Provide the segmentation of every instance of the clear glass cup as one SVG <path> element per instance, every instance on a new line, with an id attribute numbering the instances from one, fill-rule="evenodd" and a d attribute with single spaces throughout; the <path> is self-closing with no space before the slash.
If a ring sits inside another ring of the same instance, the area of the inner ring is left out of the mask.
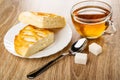
<path id="1" fill-rule="evenodd" d="M 75 28 L 79 34 L 83 37 L 89 38 L 90 39 L 94 39 L 99 37 L 106 33 L 106 34 L 113 35 L 116 31 L 116 29 L 113 24 L 112 17 L 113 12 L 112 11 L 112 7 L 108 4 L 104 2 L 100 1 L 82 1 L 84 2 L 80 2 L 72 6 L 71 13 L 72 22 L 73 22 Z"/>

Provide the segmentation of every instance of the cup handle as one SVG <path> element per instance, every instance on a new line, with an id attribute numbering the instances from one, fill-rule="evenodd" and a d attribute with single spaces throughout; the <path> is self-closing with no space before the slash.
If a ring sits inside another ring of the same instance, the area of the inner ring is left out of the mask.
<path id="1" fill-rule="evenodd" d="M 112 20 L 108 20 L 108 22 L 107 22 L 109 26 L 108 27 L 104 33 L 104 35 L 111 35 L 111 36 L 115 34 L 117 31 L 115 26 L 114 25 L 113 21 Z"/>

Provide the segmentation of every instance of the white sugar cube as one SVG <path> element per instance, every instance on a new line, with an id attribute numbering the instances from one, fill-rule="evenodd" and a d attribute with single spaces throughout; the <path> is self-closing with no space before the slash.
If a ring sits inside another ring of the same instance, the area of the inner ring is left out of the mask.
<path id="1" fill-rule="evenodd" d="M 83 53 L 77 53 L 76 51 L 75 56 L 75 63 L 78 64 L 82 64 L 86 65 L 87 61 L 87 54 Z"/>
<path id="2" fill-rule="evenodd" d="M 97 56 L 98 55 L 102 52 L 102 47 L 96 43 L 93 43 L 89 45 L 89 52 L 90 52 Z"/>

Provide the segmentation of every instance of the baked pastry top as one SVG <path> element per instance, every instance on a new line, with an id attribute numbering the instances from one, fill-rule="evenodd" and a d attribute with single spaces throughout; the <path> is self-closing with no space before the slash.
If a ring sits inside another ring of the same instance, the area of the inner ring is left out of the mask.
<path id="1" fill-rule="evenodd" d="M 22 22 L 26 24 L 29 24 L 35 26 L 39 28 L 61 28 L 65 27 L 66 23 L 64 17 L 54 14 L 50 13 L 36 12 L 32 12 L 26 11 L 28 12 L 22 12 L 19 16 L 19 18 L 18 18 L 20 22 Z"/>
<path id="2" fill-rule="evenodd" d="M 22 56 L 27 57 L 34 54 L 40 50 L 41 50 L 48 46 L 54 42 L 54 33 L 51 31 L 44 29 L 40 29 L 36 27 L 31 25 L 28 25 L 26 26 L 20 31 L 18 35 L 15 36 L 14 43 L 15 50 L 18 54 Z"/>

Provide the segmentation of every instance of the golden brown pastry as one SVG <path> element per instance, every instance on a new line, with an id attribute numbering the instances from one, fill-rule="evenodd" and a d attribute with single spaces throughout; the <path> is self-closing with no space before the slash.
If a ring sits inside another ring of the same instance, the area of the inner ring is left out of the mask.
<path id="1" fill-rule="evenodd" d="M 22 22 L 26 24 L 29 24 L 35 26 L 39 28 L 60 28 L 65 27 L 66 23 L 64 17 L 57 15 L 48 13 L 36 12 L 22 12 L 19 16 L 19 18 L 18 18 L 20 22 Z"/>
<path id="2" fill-rule="evenodd" d="M 19 32 L 19 34 L 15 36 L 14 42 L 14 46 L 17 53 L 22 56 L 26 57 L 30 56 L 34 54 L 40 50 L 41 50 L 53 43 L 54 39 L 54 33 L 48 30 L 36 28 L 36 27 L 29 25 L 25 27 Z"/>

